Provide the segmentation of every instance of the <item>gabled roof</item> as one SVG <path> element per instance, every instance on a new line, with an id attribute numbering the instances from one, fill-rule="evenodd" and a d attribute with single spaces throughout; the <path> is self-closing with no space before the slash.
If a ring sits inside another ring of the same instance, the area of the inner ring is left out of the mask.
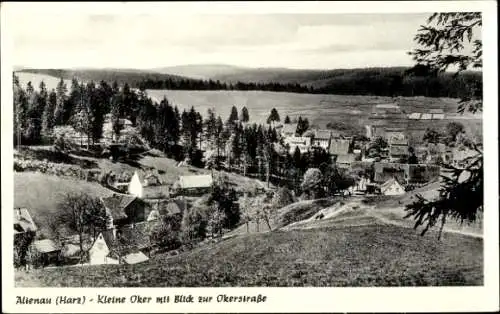
<path id="1" fill-rule="evenodd" d="M 284 133 L 296 133 L 297 127 L 297 123 L 293 123 L 289 124 L 284 124 L 282 129 L 281 132 Z"/>
<path id="2" fill-rule="evenodd" d="M 345 139 L 332 139 L 329 150 L 329 153 L 333 155 L 344 155 L 348 153 L 350 144 L 350 141 Z"/>
<path id="3" fill-rule="evenodd" d="M 137 197 L 123 194 L 118 194 L 116 193 L 109 197 L 105 197 L 101 198 L 104 205 L 114 219 L 128 218 L 125 213 L 125 210 Z"/>
<path id="4" fill-rule="evenodd" d="M 144 184 L 145 175 L 141 172 L 143 171 L 136 171 L 138 170 L 134 171 L 134 174 L 132 178 L 135 176 L 137 176 L 141 184 Z"/>
<path id="5" fill-rule="evenodd" d="M 183 189 L 194 188 L 205 188 L 210 187 L 213 183 L 213 179 L 211 175 L 191 175 L 189 176 L 180 176 L 178 181 L 179 187 Z"/>
<path id="6" fill-rule="evenodd" d="M 14 233 L 21 233 L 31 231 L 36 231 L 37 227 L 32 218 L 27 208 L 15 208 L 14 211 Z"/>
<path id="7" fill-rule="evenodd" d="M 33 245 L 36 250 L 37 251 L 41 253 L 46 253 L 53 252 L 57 251 L 61 249 L 59 245 L 58 245 L 52 240 L 48 239 L 44 239 L 42 240 L 37 240 L 33 242 Z"/>
<path id="8" fill-rule="evenodd" d="M 386 191 L 389 187 L 395 184 L 403 188 L 399 182 L 394 178 L 392 178 L 381 184 L 380 189 L 382 192 Z"/>
<path id="9" fill-rule="evenodd" d="M 111 252 L 115 253 L 121 256 L 139 251 L 140 250 L 150 247 L 152 244 L 150 236 L 151 236 L 153 230 L 158 227 L 163 223 L 161 219 L 156 220 L 146 221 L 131 225 L 125 226 L 115 231 L 116 237 L 113 234 L 113 230 L 107 230 L 103 232 L 103 235 L 107 245 Z"/>

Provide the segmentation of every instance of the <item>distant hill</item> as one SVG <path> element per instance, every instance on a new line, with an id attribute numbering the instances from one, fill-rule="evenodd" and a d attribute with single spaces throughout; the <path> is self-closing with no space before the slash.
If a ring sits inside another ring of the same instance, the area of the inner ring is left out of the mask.
<path id="1" fill-rule="evenodd" d="M 175 81 L 185 79 L 187 78 L 174 75 L 160 73 L 149 70 L 127 69 L 22 69 L 16 73 L 27 73 L 43 75 L 69 80 L 76 78 L 81 81 L 91 81 L 98 82 L 102 80 L 109 82 L 117 81 L 120 85 L 126 82 L 132 86 L 137 86 L 142 81 L 148 79 L 157 81 L 171 79 Z"/>
<path id="2" fill-rule="evenodd" d="M 153 70 L 163 74 L 168 74 L 175 75 L 197 79 L 201 79 L 206 80 L 215 78 L 220 77 L 230 76 L 234 76 L 253 70 L 250 68 L 246 68 L 229 65 L 209 64 L 204 65 L 185 65 L 157 68 L 153 69 Z"/>
<path id="3" fill-rule="evenodd" d="M 462 97 L 461 93 L 469 83 L 482 81 L 482 72 L 476 71 L 464 72 L 454 78 L 452 73 L 440 74 L 436 77 L 421 75 L 412 75 L 408 72 L 410 67 L 382 67 L 320 70 L 314 69 L 258 68 L 247 68 L 228 65 L 186 65 L 167 68 L 157 69 L 157 71 L 174 75 L 180 75 L 207 80 L 209 79 L 229 84 L 297 84 L 307 88 L 308 92 L 332 94 L 367 95 L 378 95 L 389 96 L 393 95 L 443 97 Z"/>

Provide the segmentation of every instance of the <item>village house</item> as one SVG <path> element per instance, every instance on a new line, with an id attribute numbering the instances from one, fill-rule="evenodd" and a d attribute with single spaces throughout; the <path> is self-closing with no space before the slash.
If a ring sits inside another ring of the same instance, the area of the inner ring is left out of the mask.
<path id="1" fill-rule="evenodd" d="M 354 162 L 356 157 L 355 154 L 340 154 L 339 156 L 338 154 L 335 160 L 336 165 L 340 168 L 342 168 L 346 169 L 350 168 L 352 163 Z"/>
<path id="2" fill-rule="evenodd" d="M 42 240 L 35 240 L 31 245 L 30 249 L 32 253 L 32 256 L 36 257 L 36 261 L 32 262 L 41 266 L 46 266 L 52 264 L 58 265 L 61 261 L 60 256 L 61 258 L 61 247 L 52 240 L 48 239 L 44 239 Z"/>
<path id="3" fill-rule="evenodd" d="M 349 154 L 350 145 L 350 141 L 346 139 L 334 138 L 331 141 L 329 150 L 328 151 L 331 157 L 333 162 L 336 162 L 338 156 L 342 155 L 346 155 Z"/>
<path id="4" fill-rule="evenodd" d="M 363 176 L 358 179 L 354 188 L 354 190 L 355 192 L 366 193 L 368 184 L 371 184 L 371 181 L 369 177 L 368 177 Z"/>
<path id="5" fill-rule="evenodd" d="M 172 188 L 173 193 L 178 195 L 191 196 L 200 196 L 210 192 L 212 188 L 213 183 L 213 179 L 212 175 L 192 175 L 188 176 L 180 176 L 178 180 L 174 184 Z"/>
<path id="6" fill-rule="evenodd" d="M 377 183 L 383 183 L 390 179 L 394 178 L 401 184 L 423 184 L 439 178 L 442 169 L 437 165 L 415 164 L 389 163 L 385 162 L 374 162 L 374 177 L 373 181 Z"/>
<path id="7" fill-rule="evenodd" d="M 422 162 L 432 164 L 447 163 L 451 162 L 453 157 L 453 153 L 452 149 L 446 146 L 445 144 L 441 143 L 433 144 L 435 143 L 429 143 L 426 148 L 426 150 L 422 159 L 421 158 Z"/>
<path id="8" fill-rule="evenodd" d="M 33 237 L 36 233 L 37 227 L 32 218 L 27 208 L 14 208 L 14 239 L 19 238 L 28 233 Z"/>
<path id="9" fill-rule="evenodd" d="M 330 144 L 332 137 L 332 132 L 329 130 L 315 130 L 313 136 L 311 145 L 315 147 L 320 147 L 324 149 L 328 152 L 329 150 Z"/>
<path id="10" fill-rule="evenodd" d="M 281 129 L 281 136 L 285 138 L 291 137 L 295 137 L 296 136 L 297 128 L 297 123 L 292 123 L 290 124 L 284 124 L 282 128 Z"/>
<path id="11" fill-rule="evenodd" d="M 103 233 L 99 233 L 99 234 L 93 244 L 90 248 L 88 252 L 89 258 L 88 263 L 91 265 L 116 264 L 120 263 L 119 260 L 109 257 L 110 249 L 104 238 Z"/>
<path id="12" fill-rule="evenodd" d="M 389 160 L 392 162 L 397 162 L 403 158 L 404 158 L 408 157 L 409 153 L 408 149 L 409 149 L 408 141 L 404 135 L 403 133 L 395 133 L 389 138 L 388 142 L 389 146 Z"/>
<path id="13" fill-rule="evenodd" d="M 151 173 L 147 173 L 145 174 L 140 171 L 135 171 L 128 184 L 128 193 L 135 196 L 139 198 L 147 198 L 151 196 L 147 192 L 147 187 L 154 186 L 158 186 L 162 184 L 157 174 Z"/>
<path id="14" fill-rule="evenodd" d="M 143 261 L 140 257 L 144 256 L 148 257 L 153 249 L 155 245 L 152 235 L 155 229 L 161 226 L 163 222 L 160 218 L 155 220 L 146 221 L 131 225 L 126 225 L 121 228 L 112 230 L 107 230 L 102 233 L 109 249 L 109 256 L 121 263 L 131 264 Z"/>
<path id="15" fill-rule="evenodd" d="M 165 216 L 170 216 L 181 215 L 187 208 L 185 200 L 175 199 L 171 200 L 156 200 L 152 202 L 148 202 L 152 209 L 148 215 L 146 220 L 149 221 L 155 220 Z"/>
<path id="16" fill-rule="evenodd" d="M 146 206 L 145 202 L 138 198 L 134 196 L 114 193 L 111 197 L 105 197 L 101 198 L 101 199 L 106 210 L 111 219 L 108 225 L 108 229 L 118 226 L 140 222 L 146 220 Z"/>
<path id="17" fill-rule="evenodd" d="M 285 144 L 289 146 L 289 153 L 294 155 L 296 148 L 299 148 L 301 154 L 308 152 L 311 146 L 311 138 L 309 137 L 298 137 L 292 136 L 294 137 L 288 137 L 284 139 Z"/>
<path id="18" fill-rule="evenodd" d="M 394 178 L 392 178 L 384 182 L 380 187 L 380 192 L 384 195 L 391 195 L 389 196 L 401 195 L 405 194 L 405 190 L 403 186 Z"/>

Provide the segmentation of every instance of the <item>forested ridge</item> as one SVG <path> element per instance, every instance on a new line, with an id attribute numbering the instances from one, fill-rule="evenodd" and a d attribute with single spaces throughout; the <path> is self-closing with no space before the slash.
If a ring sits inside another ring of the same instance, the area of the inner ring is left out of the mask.
<path id="1" fill-rule="evenodd" d="M 429 73 L 430 70 L 422 66 L 411 68 L 398 67 L 378 68 L 350 69 L 324 70 L 281 70 L 273 74 L 271 70 L 248 70 L 253 74 L 246 77 L 244 73 L 233 77 L 227 76 L 225 80 L 213 79 L 203 80 L 142 70 L 122 70 L 118 69 L 96 70 L 35 69 L 26 69 L 19 72 L 39 73 L 65 79 L 71 79 L 75 77 L 85 81 L 116 81 L 121 85 L 127 83 L 131 88 L 150 89 L 193 90 L 256 90 L 282 92 L 353 95 L 396 96 L 416 96 L 462 98 L 471 85 L 482 84 L 482 73 L 475 71 L 463 72 L 457 75 L 448 72 L 440 73 Z M 259 79 L 257 71 L 261 71 L 261 78 Z M 254 78 L 253 82 L 247 81 Z"/>

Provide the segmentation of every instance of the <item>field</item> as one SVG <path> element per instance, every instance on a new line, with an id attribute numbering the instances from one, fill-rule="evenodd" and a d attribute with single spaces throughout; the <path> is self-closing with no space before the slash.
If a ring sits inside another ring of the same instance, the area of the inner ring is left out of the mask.
<path id="1" fill-rule="evenodd" d="M 448 234 L 439 242 L 433 234 L 421 238 L 413 230 L 391 225 L 376 224 L 356 227 L 346 226 L 306 230 L 297 230 L 248 235 L 231 238 L 215 244 L 211 244 L 174 257 L 159 255 L 142 264 L 124 266 L 112 265 L 36 270 L 28 274 L 16 271 L 16 282 L 18 286 L 84 287 L 150 287 L 243 286 L 313 286 L 317 287 L 340 286 L 430 286 L 483 285 L 482 240 L 457 234 Z"/>
<path id="2" fill-rule="evenodd" d="M 307 117 L 312 125 L 324 128 L 330 122 L 339 122 L 348 127 L 351 132 L 355 130 L 364 134 L 364 125 L 374 123 L 368 117 L 372 111 L 373 105 L 383 103 L 398 103 L 405 113 L 418 112 L 426 112 L 430 109 L 443 109 L 449 119 L 439 120 L 401 121 L 387 120 L 383 123 L 394 125 L 404 123 L 408 130 L 421 132 L 430 127 L 439 129 L 444 127 L 448 122 L 457 120 L 464 124 L 470 133 L 478 136 L 482 135 L 482 121 L 480 116 L 467 115 L 463 116 L 456 115 L 458 99 L 442 98 L 414 97 L 399 97 L 395 98 L 375 96 L 354 96 L 282 93 L 258 91 L 193 91 L 171 90 L 147 90 L 148 95 L 158 102 L 166 96 L 168 100 L 178 106 L 180 110 L 189 110 L 192 106 L 203 115 L 212 107 L 224 120 L 228 117 L 233 104 L 240 110 L 244 105 L 248 108 L 251 121 L 259 123 L 265 123 L 271 108 L 276 108 L 282 121 L 287 114 L 292 118 Z"/>

